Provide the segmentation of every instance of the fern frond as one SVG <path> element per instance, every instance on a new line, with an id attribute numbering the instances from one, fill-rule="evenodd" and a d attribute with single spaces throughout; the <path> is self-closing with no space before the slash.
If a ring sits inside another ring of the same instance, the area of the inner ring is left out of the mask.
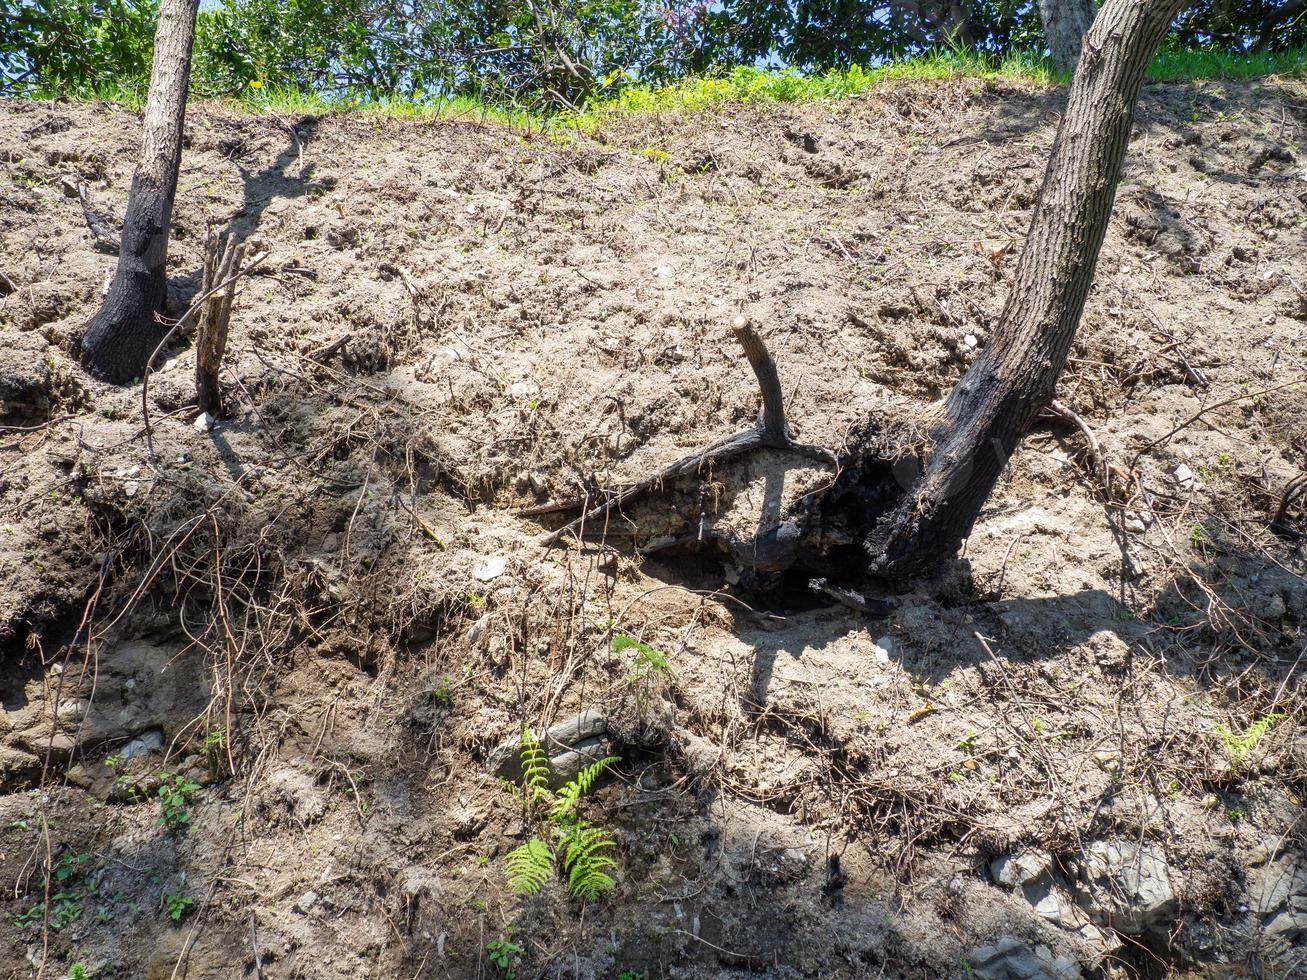
<path id="1" fill-rule="evenodd" d="M 505 860 L 505 868 L 510 887 L 516 894 L 535 894 L 541 890 L 555 867 L 555 855 L 547 843 L 537 838 L 533 838 L 509 853 Z"/>
<path id="2" fill-rule="evenodd" d="M 616 633 L 612 636 L 611 649 L 614 654 L 618 654 L 628 649 L 634 649 L 638 652 L 635 659 L 636 667 L 642 672 L 660 673 L 670 669 L 670 663 L 666 653 L 644 642 L 621 633 Z"/>
<path id="3" fill-rule="evenodd" d="M 581 797 L 589 793 L 603 772 L 612 765 L 621 761 L 619 756 L 603 758 L 585 767 L 571 780 L 558 790 L 551 812 L 551 817 L 557 821 L 563 820 L 574 811 Z"/>
<path id="4" fill-rule="evenodd" d="M 520 743 L 520 754 L 523 782 L 533 798 L 537 800 L 548 797 L 548 785 L 550 773 L 548 758 L 541 744 L 528 727 L 524 725 Z"/>
<path id="5" fill-rule="evenodd" d="M 569 895 L 588 901 L 592 901 L 615 886 L 615 881 L 606 869 L 616 868 L 616 860 L 603 851 L 615 847 L 614 842 L 606 830 L 588 824 L 583 821 L 578 821 L 561 832 L 560 839 L 563 866 L 567 875 Z"/>

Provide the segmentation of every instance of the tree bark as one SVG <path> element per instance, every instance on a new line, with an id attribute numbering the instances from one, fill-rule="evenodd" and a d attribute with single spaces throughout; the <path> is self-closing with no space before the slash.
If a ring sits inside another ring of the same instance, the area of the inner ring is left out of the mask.
<path id="1" fill-rule="evenodd" d="M 895 511 L 885 517 L 863 543 L 875 574 L 896 575 L 919 571 L 955 553 L 971 529 L 1007 462 L 1038 412 L 1051 401 L 1084 307 L 1111 212 L 1140 89 L 1148 65 L 1184 0 L 1108 0 L 1088 33 L 1011 290 L 990 345 L 950 393 L 930 433 L 928 462 Z"/>
<path id="2" fill-rule="evenodd" d="M 1095 0 L 1039 0 L 1039 9 L 1046 43 L 1052 60 L 1059 71 L 1073 71 L 1080 56 L 1083 39 L 1094 21 L 1096 13 Z"/>
<path id="3" fill-rule="evenodd" d="M 142 154 L 130 187 L 116 273 L 105 302 L 85 330 L 82 342 L 83 362 L 92 373 L 110 382 L 125 383 L 141 375 L 147 359 L 163 337 L 164 329 L 155 316 L 165 310 L 167 287 L 166 265 L 169 228 L 178 176 L 198 0 L 162 0 L 155 40 L 151 79 L 144 117 Z"/>

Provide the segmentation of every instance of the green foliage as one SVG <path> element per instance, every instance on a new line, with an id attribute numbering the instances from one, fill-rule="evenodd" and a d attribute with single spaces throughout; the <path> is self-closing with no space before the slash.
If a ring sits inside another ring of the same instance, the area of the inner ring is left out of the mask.
<path id="1" fill-rule="evenodd" d="M 615 845 L 608 831 L 585 820 L 578 813 L 580 802 L 593 788 L 604 771 L 620 759 L 608 756 L 588 765 L 556 792 L 549 787 L 551 772 L 546 753 L 529 728 L 524 727 L 521 739 L 520 755 L 523 777 L 520 791 L 510 783 L 505 785 L 521 799 L 528 820 L 536 827 L 536 835 L 506 855 L 505 870 L 511 889 L 521 895 L 540 893 L 553 874 L 562 873 L 570 896 L 592 902 L 615 886 L 615 880 L 609 872 L 617 865 L 610 852 Z"/>
<path id="2" fill-rule="evenodd" d="M 89 980 L 89 974 L 86 967 L 80 962 L 76 962 L 71 965 L 68 975 L 67 980 Z"/>
<path id="3" fill-rule="evenodd" d="M 670 673 L 670 660 L 664 652 L 630 636 L 618 633 L 613 635 L 611 641 L 611 650 L 616 656 L 628 650 L 635 650 L 633 667 L 628 679 L 634 694 L 638 711 L 643 716 L 655 687 Z"/>
<path id="4" fill-rule="evenodd" d="M 1221 737 L 1228 760 L 1233 768 L 1242 769 L 1247 761 L 1250 753 L 1267 733 L 1280 721 L 1287 717 L 1282 713 L 1272 713 L 1252 722 L 1244 732 L 1236 733 L 1224 726 L 1217 726 L 1217 732 Z"/>
<path id="5" fill-rule="evenodd" d="M 51 874 L 48 923 L 51 930 L 56 931 L 62 930 L 80 918 L 82 914 L 81 900 L 86 897 L 86 890 L 76 886 L 82 867 L 92 856 L 88 853 L 64 852 L 55 863 Z M 14 924 L 20 929 L 30 926 L 40 926 L 47 918 L 45 900 L 30 906 L 15 917 Z"/>
<path id="6" fill-rule="evenodd" d="M 515 980 L 516 974 L 513 967 L 515 959 L 524 951 L 521 946 L 507 939 L 496 939 L 489 941 L 486 945 L 486 951 L 491 963 L 500 970 L 503 980 Z"/>
<path id="7" fill-rule="evenodd" d="M 562 865 L 567 877 L 569 894 L 587 901 L 592 901 L 615 886 L 615 881 L 606 870 L 616 867 L 616 862 L 606 851 L 614 846 L 612 839 L 606 830 L 588 824 L 579 819 L 562 825 L 559 837 L 562 850 Z"/>
<path id="8" fill-rule="evenodd" d="M 184 833 L 189 829 L 191 817 L 188 807 L 189 798 L 200 789 L 199 785 L 191 782 L 181 775 L 169 776 L 165 774 L 161 777 L 158 793 L 161 813 L 159 822 L 171 833 L 178 834 Z"/>
<path id="9" fill-rule="evenodd" d="M 840 0 L 727 0 L 713 5 L 700 0 L 272 0 L 209 0 L 198 13 L 191 86 L 196 94 L 232 96 L 257 104 L 282 104 L 307 96 L 340 107 L 367 106 L 405 112 L 456 111 L 470 102 L 537 114 L 584 113 L 613 100 L 643 103 L 754 100 L 792 101 L 852 94 L 879 78 L 1002 73 L 1056 79 L 1042 59 L 1042 35 L 1036 5 L 979 0 L 960 5 L 932 1 L 909 5 L 887 0 L 852 5 Z M 0 94 L 63 94 L 140 103 L 148 81 L 158 0 L 0 0 Z M 1249 77 L 1301 69 L 1307 41 L 1307 17 L 1266 18 L 1286 0 L 1254 0 L 1241 6 L 1202 0 L 1188 6 L 1148 77 Z M 785 65 L 785 71 L 762 71 L 758 65 Z M 662 94 L 671 82 L 679 95 Z"/>
<path id="10" fill-rule="evenodd" d="M 506 872 L 512 889 L 519 894 L 534 894 L 540 892 L 555 869 L 555 853 L 546 842 L 537 838 L 533 838 L 509 853 L 506 858 Z"/>
<path id="11" fill-rule="evenodd" d="M 194 902 L 193 898 L 182 891 L 165 896 L 165 904 L 168 916 L 173 922 L 179 922 L 187 913 Z"/>

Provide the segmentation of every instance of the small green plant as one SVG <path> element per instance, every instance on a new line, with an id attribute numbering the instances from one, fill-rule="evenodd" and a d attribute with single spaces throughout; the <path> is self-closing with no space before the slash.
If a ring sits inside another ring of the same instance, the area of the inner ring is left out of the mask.
<path id="1" fill-rule="evenodd" d="M 1221 737 L 1227 757 L 1233 769 L 1242 769 L 1247 761 L 1250 753 L 1265 735 L 1280 721 L 1286 716 L 1282 713 L 1274 713 L 1253 721 L 1243 733 L 1236 733 L 1224 726 L 1217 726 L 1217 732 Z"/>
<path id="2" fill-rule="evenodd" d="M 637 710 L 643 714 L 652 696 L 655 686 L 663 680 L 670 672 L 670 660 L 664 652 L 644 642 L 624 634 L 616 633 L 611 638 L 611 648 L 614 655 L 618 655 L 628 650 L 635 650 L 633 669 L 628 679 L 635 697 Z"/>
<path id="3" fill-rule="evenodd" d="M 217 756 L 224 750 L 227 744 L 227 732 L 225 727 L 219 726 L 211 730 L 206 737 L 202 750 L 207 759 Z"/>
<path id="4" fill-rule="evenodd" d="M 976 735 L 973 729 L 968 728 L 967 734 L 957 744 L 958 749 L 970 755 L 974 753 L 976 748 Z"/>
<path id="5" fill-rule="evenodd" d="M 521 788 L 505 780 L 504 786 L 521 801 L 528 822 L 536 827 L 536 836 L 507 854 L 505 865 L 510 886 L 519 894 L 534 894 L 540 892 L 552 874 L 561 872 L 565 878 L 569 895 L 584 901 L 593 901 L 614 887 L 616 882 L 608 871 L 616 867 L 616 860 L 608 853 L 615 845 L 609 833 L 585 820 L 577 812 L 581 799 L 592 789 L 602 773 L 619 759 L 615 757 L 605 757 L 585 767 L 571 780 L 555 792 L 549 786 L 551 772 L 547 757 L 540 743 L 525 725 L 521 740 L 520 758 L 523 775 Z"/>
<path id="6" fill-rule="evenodd" d="M 432 699 L 436 705 L 446 708 L 451 707 L 454 702 L 454 689 L 452 681 L 448 676 L 444 676 L 441 681 L 432 692 Z"/>
<path id="7" fill-rule="evenodd" d="M 187 805 L 192 794 L 200 789 L 199 785 L 191 782 L 183 775 L 169 776 L 165 775 L 161 778 L 158 793 L 161 811 L 160 822 L 170 833 L 180 834 L 185 832 L 190 826 L 190 813 Z"/>
<path id="8" fill-rule="evenodd" d="M 524 951 L 522 947 L 508 939 L 497 939 L 489 941 L 486 945 L 487 954 L 492 964 L 499 969 L 504 980 L 515 980 L 516 974 L 514 967 L 515 962 L 520 955 Z"/>
<path id="9" fill-rule="evenodd" d="M 89 980 L 89 973 L 84 965 L 80 962 L 76 962 L 71 965 L 68 975 L 67 980 Z"/>
<path id="10" fill-rule="evenodd" d="M 193 898 L 182 891 L 164 896 L 168 917 L 178 923 L 187 913 L 194 902 Z"/>
<path id="11" fill-rule="evenodd" d="M 35 903 L 15 917 L 14 924 L 21 929 L 33 924 L 38 925 L 47 920 L 51 930 L 58 931 L 78 920 L 82 914 L 81 901 L 86 895 L 85 890 L 75 887 L 81 867 L 92 857 L 89 853 L 64 852 L 55 864 L 50 881 L 49 914 L 47 918 L 45 901 Z"/>
<path id="12" fill-rule="evenodd" d="M 1226 813 L 1226 817 L 1229 823 L 1234 824 L 1238 823 L 1243 818 L 1243 811 L 1239 808 L 1227 808 Z"/>

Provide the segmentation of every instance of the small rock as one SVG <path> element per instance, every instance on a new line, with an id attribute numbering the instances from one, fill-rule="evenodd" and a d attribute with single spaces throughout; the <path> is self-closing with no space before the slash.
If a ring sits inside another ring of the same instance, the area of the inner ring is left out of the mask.
<path id="1" fill-rule="evenodd" d="M 540 743 L 550 755 L 551 781 L 557 786 L 570 779 L 585 766 L 609 754 L 607 741 L 608 721 L 604 715 L 594 710 L 586 710 L 570 719 L 553 726 L 544 733 Z M 489 768 L 504 779 L 514 780 L 521 778 L 520 739 L 515 738 L 499 744 L 489 755 Z"/>
<path id="2" fill-rule="evenodd" d="M 964 336 L 963 341 L 966 348 L 971 349 L 976 347 L 978 343 L 978 340 L 974 334 L 969 333 Z"/>
<path id="3" fill-rule="evenodd" d="M 520 381 L 513 383 L 510 387 L 510 394 L 515 398 L 526 398 L 537 394 L 539 390 L 538 386 L 534 382 L 528 381 Z"/>
<path id="4" fill-rule="evenodd" d="M 467 637 L 470 645 L 474 645 L 478 643 L 484 634 L 494 615 L 493 613 L 485 613 L 470 627 Z"/>
<path id="5" fill-rule="evenodd" d="M 1043 945 L 1032 948 L 1013 936 L 999 938 L 995 943 L 974 948 L 968 954 L 967 959 L 971 967 L 971 975 L 979 980 L 1075 980 L 1081 976 L 1080 966 L 1066 955 L 1055 956 Z"/>
<path id="6" fill-rule="evenodd" d="M 998 883 L 1014 888 L 1029 884 L 1052 873 L 1053 864 L 1052 855 L 1045 851 L 1031 850 L 998 857 L 991 863 L 991 872 Z"/>
<path id="7" fill-rule="evenodd" d="M 1121 771 L 1122 764 L 1120 751 L 1114 750 L 1098 750 L 1093 753 L 1092 758 L 1097 766 L 1110 774 L 1115 774 Z"/>
<path id="8" fill-rule="evenodd" d="M 198 432 L 203 433 L 209 432 L 213 429 L 215 421 L 213 416 L 206 412 L 202 412 L 195 420 L 193 424 L 194 429 Z"/>
<path id="9" fill-rule="evenodd" d="M 491 581 L 503 575 L 507 567 L 507 559 L 502 556 L 493 556 L 486 559 L 474 567 L 473 576 L 479 581 Z"/>
<path id="10" fill-rule="evenodd" d="M 655 277 L 662 279 L 670 278 L 674 273 L 674 269 L 668 265 L 659 265 L 652 270 Z"/>
<path id="11" fill-rule="evenodd" d="M 85 716 L 89 708 L 89 702 L 84 699 L 68 699 L 59 704 L 56 713 L 58 720 L 62 722 L 74 723 L 80 722 Z"/>
<path id="12" fill-rule="evenodd" d="M 1169 866 L 1161 849 L 1151 844 L 1121 840 L 1117 841 L 1095 841 L 1087 847 L 1081 880 L 1077 886 L 1077 900 L 1095 923 L 1133 934 L 1141 933 L 1168 920 L 1178 908 L 1178 900 L 1171 881 Z"/>
<path id="13" fill-rule="evenodd" d="M 311 890 L 304 893 L 294 904 L 293 908 L 302 914 L 306 914 L 317 904 L 319 897 L 316 891 Z"/>
<path id="14" fill-rule="evenodd" d="M 1181 463 L 1173 472 L 1174 479 L 1183 486 L 1187 487 L 1192 485 L 1195 478 L 1191 469 L 1186 464 Z"/>
<path id="15" fill-rule="evenodd" d="M 872 648 L 872 653 L 874 661 L 879 664 L 885 665 L 889 663 L 893 649 L 894 641 L 892 637 L 888 636 L 883 636 L 874 642 Z"/>
<path id="16" fill-rule="evenodd" d="M 154 750 L 162 747 L 164 742 L 164 732 L 158 728 L 151 728 L 142 732 L 126 744 L 117 754 L 124 759 L 129 759 L 145 755 Z"/>

